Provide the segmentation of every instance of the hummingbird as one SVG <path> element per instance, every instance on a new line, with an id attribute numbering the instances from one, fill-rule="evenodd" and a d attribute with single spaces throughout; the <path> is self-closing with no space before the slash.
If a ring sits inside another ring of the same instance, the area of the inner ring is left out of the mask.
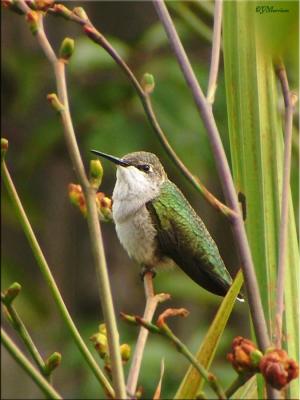
<path id="1" fill-rule="evenodd" d="M 95 150 L 90 151 L 95 154 L 111 161 L 117 165 L 116 182 L 113 192 L 112 214 L 118 238 L 130 257 L 140 264 L 146 270 L 155 270 L 166 265 L 176 264 L 194 281 L 203 288 L 219 296 L 225 296 L 232 283 L 232 279 L 221 257 L 217 246 L 201 219 L 176 185 L 170 181 L 158 157 L 153 153 L 142 151 L 130 153 L 120 158 Z M 240 294 L 238 299 L 243 301 Z"/>

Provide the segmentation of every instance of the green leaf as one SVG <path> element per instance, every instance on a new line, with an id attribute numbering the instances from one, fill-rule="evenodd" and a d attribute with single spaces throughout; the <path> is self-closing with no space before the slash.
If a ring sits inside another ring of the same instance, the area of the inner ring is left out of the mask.
<path id="1" fill-rule="evenodd" d="M 272 61 L 274 46 L 266 46 L 267 37 L 262 40 L 261 15 L 255 11 L 263 3 L 248 1 L 224 2 L 223 43 L 229 131 L 233 175 L 237 192 L 242 192 L 246 197 L 247 217 L 245 223 L 252 254 L 271 341 L 274 336 L 278 254 L 278 245 L 283 165 L 283 119 L 278 106 L 281 95 L 278 91 L 278 83 Z M 292 200 L 290 196 L 289 205 L 288 238 L 288 256 L 286 262 L 285 297 L 285 324 L 284 329 L 289 338 L 284 345 L 291 358 L 298 359 L 297 351 L 299 339 L 297 308 L 299 291 L 299 262 L 297 238 Z M 282 22 L 286 23 L 287 14 L 279 13 L 275 15 L 269 12 L 268 30 L 272 24 L 273 33 L 277 31 Z M 297 382 L 293 381 L 290 385 L 290 398 L 299 398 Z M 263 397 L 263 388 L 259 382 L 258 387 L 259 397 Z"/>
<path id="2" fill-rule="evenodd" d="M 223 300 L 213 321 L 202 343 L 201 344 L 196 356 L 197 360 L 208 370 L 213 359 L 219 342 L 225 328 L 239 292 L 243 283 L 243 277 L 241 271 L 239 271 L 230 289 Z M 182 381 L 178 390 L 175 396 L 175 399 L 183 399 L 185 398 L 190 399 L 194 398 L 201 389 L 203 384 L 203 380 L 196 369 L 190 366 L 185 376 Z"/>

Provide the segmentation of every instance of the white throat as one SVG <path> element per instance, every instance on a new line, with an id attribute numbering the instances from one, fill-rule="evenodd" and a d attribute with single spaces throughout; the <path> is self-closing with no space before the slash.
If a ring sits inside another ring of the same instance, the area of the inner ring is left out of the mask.
<path id="1" fill-rule="evenodd" d="M 113 205 L 112 210 L 115 223 L 122 222 L 135 213 L 149 201 L 156 197 L 159 193 L 159 182 L 153 180 L 143 172 L 132 166 L 128 167 L 117 167 L 117 179 L 113 194 Z"/>

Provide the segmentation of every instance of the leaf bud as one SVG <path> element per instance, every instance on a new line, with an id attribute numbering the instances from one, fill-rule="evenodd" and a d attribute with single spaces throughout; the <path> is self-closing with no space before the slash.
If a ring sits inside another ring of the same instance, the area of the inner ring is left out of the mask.
<path id="1" fill-rule="evenodd" d="M 64 106 L 59 100 L 56 93 L 52 93 L 47 95 L 47 99 L 55 110 L 58 112 L 60 112 L 64 110 Z"/>
<path id="2" fill-rule="evenodd" d="M 155 86 L 155 82 L 154 77 L 152 74 L 146 73 L 142 76 L 141 85 L 143 89 L 146 94 L 151 94 L 154 90 Z"/>
<path id="3" fill-rule="evenodd" d="M 127 362 L 130 358 L 131 352 L 131 347 L 127 344 L 125 343 L 120 346 L 120 350 L 121 356 L 123 362 Z"/>
<path id="4" fill-rule="evenodd" d="M 91 160 L 90 163 L 90 183 L 93 188 L 97 190 L 101 184 L 103 175 L 103 168 L 101 163 L 100 160 L 96 159 L 97 160 Z"/>
<path id="5" fill-rule="evenodd" d="M 74 51 L 74 40 L 70 38 L 66 37 L 62 42 L 60 47 L 59 54 L 60 59 L 67 64 Z"/>
<path id="6" fill-rule="evenodd" d="M 60 365 L 62 357 L 60 353 L 56 352 L 55 352 L 49 356 L 45 362 L 45 373 L 46 375 L 50 375 L 54 369 L 55 369 Z"/>
<path id="7" fill-rule="evenodd" d="M 4 304 L 11 304 L 16 297 L 17 297 L 20 292 L 22 288 L 20 284 L 18 282 L 14 282 L 13 284 L 9 286 L 9 288 L 4 291 L 1 297 Z"/>

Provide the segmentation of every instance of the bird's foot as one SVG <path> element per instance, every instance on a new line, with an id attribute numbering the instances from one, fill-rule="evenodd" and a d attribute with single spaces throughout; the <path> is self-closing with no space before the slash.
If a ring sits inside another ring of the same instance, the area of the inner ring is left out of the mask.
<path id="1" fill-rule="evenodd" d="M 140 277 L 143 282 L 144 280 L 144 278 L 147 273 L 151 273 L 152 274 L 152 278 L 155 278 L 156 274 L 155 270 L 153 270 L 155 269 L 150 267 L 144 266 L 143 266 L 140 272 Z"/>

